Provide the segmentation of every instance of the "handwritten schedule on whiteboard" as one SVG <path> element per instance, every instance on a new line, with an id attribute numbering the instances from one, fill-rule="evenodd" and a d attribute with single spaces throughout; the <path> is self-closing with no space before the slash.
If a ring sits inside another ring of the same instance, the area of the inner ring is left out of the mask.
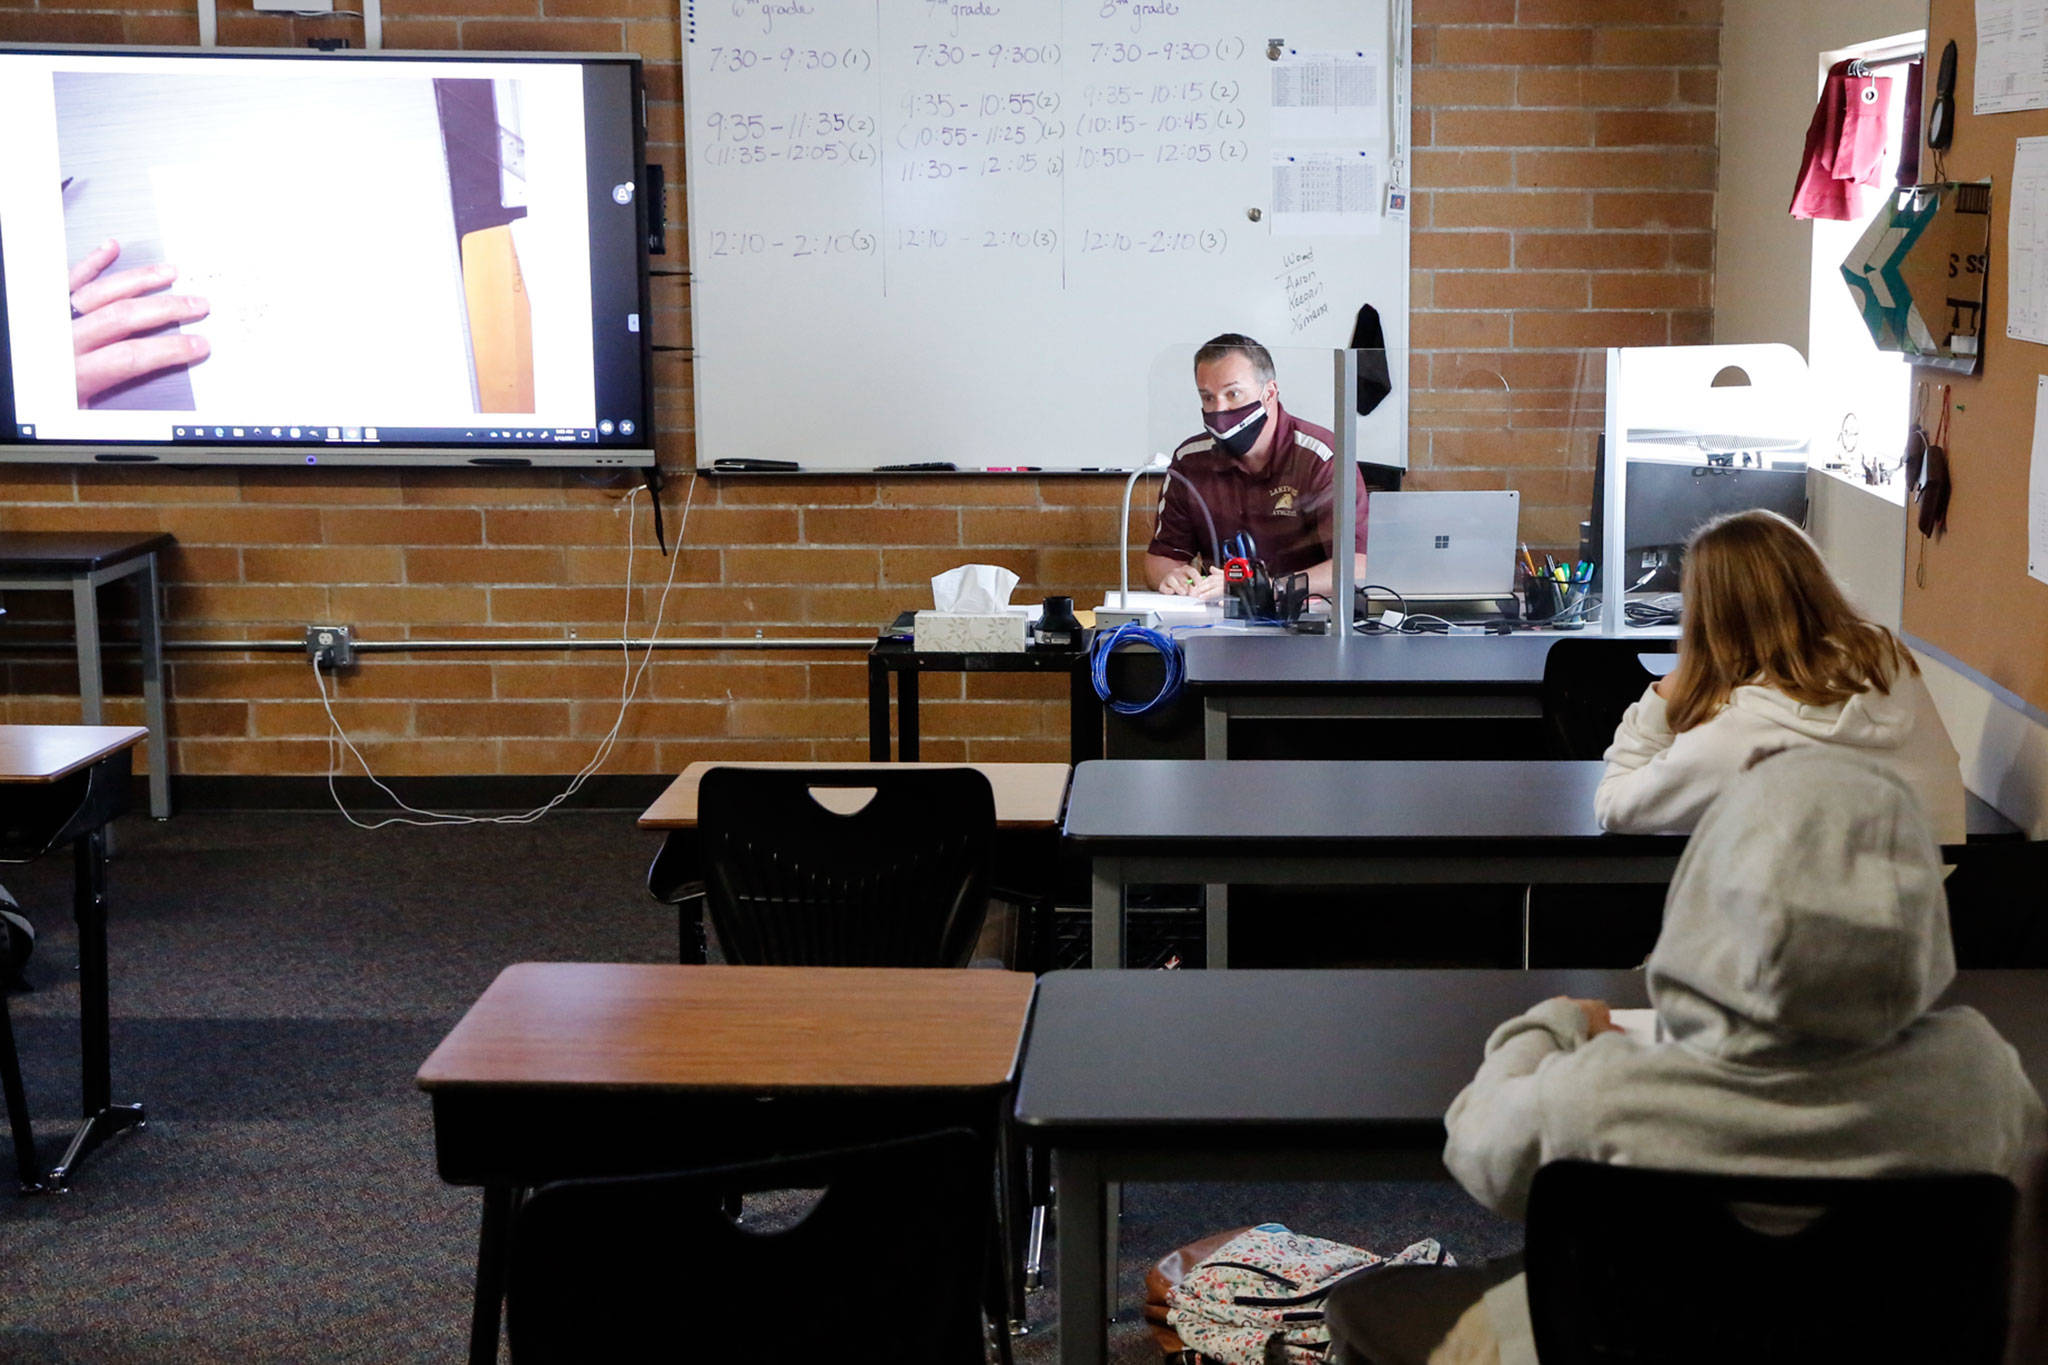
<path id="1" fill-rule="evenodd" d="M 1147 371 L 1163 349 L 1228 330 L 1249 331 L 1274 346 L 1343 346 L 1360 303 L 1379 308 L 1391 347 L 1406 340 L 1406 232 L 1380 214 L 1391 123 L 1385 3 L 1276 2 L 1247 19 L 1244 6 L 1208 0 L 685 0 L 687 165 L 699 458 L 790 458 L 810 467 L 945 461 L 965 466 L 1111 467 L 1143 461 Z M 1284 255 L 1301 255 L 1304 230 L 1340 243 L 1315 254 L 1330 307 L 1290 308 Z M 1298 152 L 1315 195 L 1276 204 L 1275 150 Z"/>

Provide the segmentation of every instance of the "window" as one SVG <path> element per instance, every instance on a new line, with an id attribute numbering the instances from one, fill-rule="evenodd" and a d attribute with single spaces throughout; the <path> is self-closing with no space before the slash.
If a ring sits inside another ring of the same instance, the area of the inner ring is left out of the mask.
<path id="1" fill-rule="evenodd" d="M 1863 460 L 1879 461 L 1890 471 L 1891 496 L 1903 498 L 1903 479 L 1898 470 L 1908 429 L 1912 371 L 1902 356 L 1879 351 L 1871 340 L 1840 273 L 1840 266 L 1877 214 L 1890 200 L 1904 137 L 1921 135 L 1913 116 L 1905 107 L 1907 65 L 1924 55 L 1925 35 L 1922 31 L 1819 55 L 1820 80 L 1834 63 L 1847 59 L 1862 59 L 1874 75 L 1893 78 L 1884 157 L 1876 192 L 1869 196 L 1869 213 L 1859 221 L 1813 220 L 1808 359 L 1814 398 L 1815 426 L 1811 457 L 1823 466 L 1842 465 L 1847 476 L 1861 481 Z"/>

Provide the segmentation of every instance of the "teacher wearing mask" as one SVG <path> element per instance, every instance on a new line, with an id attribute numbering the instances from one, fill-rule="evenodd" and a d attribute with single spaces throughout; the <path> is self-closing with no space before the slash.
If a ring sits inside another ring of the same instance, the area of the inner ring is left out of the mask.
<path id="1" fill-rule="evenodd" d="M 1334 440 L 1331 431 L 1293 416 L 1281 406 L 1271 352 L 1248 336 L 1228 332 L 1205 343 L 1194 356 L 1194 374 L 1205 430 L 1176 448 L 1171 467 L 1186 479 L 1167 478 L 1159 501 L 1155 529 L 1145 557 L 1145 576 L 1156 591 L 1205 599 L 1222 597 L 1226 586 L 1221 564 L 1210 563 L 1209 524 L 1196 500 L 1207 506 L 1221 543 L 1245 533 L 1269 572 L 1276 576 L 1307 570 L 1310 591 L 1328 597 L 1334 584 L 1330 550 L 1334 540 Z M 1356 494 L 1355 582 L 1365 582 L 1366 490 L 1361 474 Z"/>

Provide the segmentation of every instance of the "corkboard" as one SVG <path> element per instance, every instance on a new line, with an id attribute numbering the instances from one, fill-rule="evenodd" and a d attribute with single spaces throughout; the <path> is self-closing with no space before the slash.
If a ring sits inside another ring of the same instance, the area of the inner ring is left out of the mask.
<path id="1" fill-rule="evenodd" d="M 1917 380 L 1952 384 L 1954 405 L 1949 444 L 1954 484 L 1945 538 L 1924 542 L 1908 520 L 1903 611 L 1905 631 L 2037 707 L 2048 711 L 2048 586 L 2027 574 L 2026 521 L 2030 455 L 2038 379 L 2048 372 L 2048 347 L 2006 337 L 2009 193 L 2017 139 L 2048 136 L 2048 108 L 1978 117 L 1974 114 L 1975 24 L 1973 0 L 1931 0 L 1925 102 L 1931 109 L 1941 50 L 1951 38 L 1957 43 L 1956 131 L 1945 161 L 1948 179 L 1993 181 L 1989 293 L 1982 374 L 1968 378 L 1929 369 L 1915 370 Z M 1933 159 L 1923 154 L 1921 179 L 1934 179 Z"/>

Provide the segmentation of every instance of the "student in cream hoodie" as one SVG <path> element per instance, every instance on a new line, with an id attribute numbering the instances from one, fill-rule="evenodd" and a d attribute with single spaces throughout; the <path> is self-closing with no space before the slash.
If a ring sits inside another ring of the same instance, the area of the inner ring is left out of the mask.
<path id="1" fill-rule="evenodd" d="M 1734 778 L 1700 821 L 1677 870 L 1646 979 L 1664 1041 L 1645 1043 L 1611 1030 L 1603 1002 L 1552 998 L 1494 1030 L 1478 1074 L 1447 1111 L 1446 1167 L 1478 1201 L 1507 1216 L 1522 1217 L 1535 1170 L 1554 1159 L 1576 1158 L 1662 1169 L 1787 1176 L 1868 1176 L 1912 1172 L 1989 1172 L 2019 1180 L 2044 1141 L 2044 1110 L 2014 1051 L 1974 1009 L 1931 1007 L 1955 975 L 1941 863 L 1919 803 L 1899 776 L 1837 746 L 1801 745 Z M 1522 1283 L 1518 1276 L 1490 1291 L 1451 1332 L 1473 1360 L 1532 1361 Z"/>
<path id="2" fill-rule="evenodd" d="M 1683 584 L 1684 611 L 1678 666 L 1627 710 L 1605 757 L 1607 767 L 1595 800 L 1601 827 L 1627 833 L 1687 833 L 1730 780 L 1760 755 L 1800 745 L 1852 751 L 1895 773 L 1918 795 L 1939 843 L 1963 842 L 1964 796 L 1958 757 L 1909 652 L 1891 631 L 1855 615 L 1806 534 L 1774 512 L 1752 511 L 1723 516 L 1698 530 L 1686 550 Z"/>

